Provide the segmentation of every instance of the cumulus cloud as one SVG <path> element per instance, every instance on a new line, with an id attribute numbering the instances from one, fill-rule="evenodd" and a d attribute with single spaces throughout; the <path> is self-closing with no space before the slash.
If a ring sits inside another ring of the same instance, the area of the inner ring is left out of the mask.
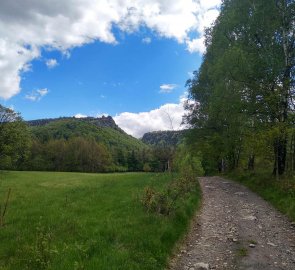
<path id="1" fill-rule="evenodd" d="M 19 92 L 22 73 L 29 70 L 30 62 L 40 56 L 42 48 L 61 51 L 66 57 L 70 56 L 71 49 L 97 40 L 103 42 L 116 44 L 117 41 L 112 31 L 114 25 L 123 31 L 130 32 L 137 31 L 142 26 L 147 27 L 162 37 L 174 39 L 181 43 L 186 43 L 190 51 L 199 51 L 196 42 L 191 45 L 190 33 L 195 33 L 202 37 L 204 26 L 208 26 L 218 14 L 217 8 L 221 0 L 131 0 L 44 0 L 40 1 L 30 0 L 16 0 L 12 1 L 1 1 L 0 18 L 0 70 L 1 74 L 0 87 L 0 98 L 8 99 Z"/>
<path id="2" fill-rule="evenodd" d="M 198 52 L 202 54 L 206 51 L 206 48 L 204 43 L 205 39 L 202 35 L 202 37 L 193 39 L 188 41 L 187 42 L 187 47 L 188 51 L 192 53 L 194 52 Z"/>
<path id="3" fill-rule="evenodd" d="M 217 1 L 200 1 L 200 6 L 203 11 L 204 12 L 199 12 L 197 15 L 197 32 L 199 33 L 199 37 L 192 39 L 188 39 L 186 42 L 188 51 L 192 53 L 197 52 L 201 54 L 203 54 L 206 50 L 206 48 L 204 42 L 205 40 L 204 35 L 204 31 L 208 26 L 209 28 L 214 21 L 215 21 L 219 14 L 219 13 L 218 9 L 214 8 L 214 7 L 218 6 L 220 1 L 216 0 Z"/>
<path id="4" fill-rule="evenodd" d="M 164 84 L 160 85 L 160 93 L 170 93 L 178 86 L 175 84 Z"/>
<path id="5" fill-rule="evenodd" d="M 55 67 L 59 64 L 58 63 L 56 59 L 47 59 L 46 62 L 47 67 L 50 69 Z"/>
<path id="6" fill-rule="evenodd" d="M 26 95 L 25 96 L 26 99 L 33 101 L 37 101 L 41 100 L 44 96 L 48 94 L 49 90 L 46 88 L 42 88 L 44 89 L 40 89 L 33 91 L 30 93 Z"/>
<path id="7" fill-rule="evenodd" d="M 185 113 L 184 106 L 184 102 L 187 100 L 182 96 L 178 104 L 174 103 L 165 104 L 156 109 L 152 110 L 148 112 L 132 113 L 128 112 L 124 112 L 114 117 L 115 122 L 127 133 L 137 138 L 142 137 L 144 133 L 153 131 L 166 130 L 179 130 L 185 128 L 185 126 L 181 125 L 182 121 L 182 118 Z"/>

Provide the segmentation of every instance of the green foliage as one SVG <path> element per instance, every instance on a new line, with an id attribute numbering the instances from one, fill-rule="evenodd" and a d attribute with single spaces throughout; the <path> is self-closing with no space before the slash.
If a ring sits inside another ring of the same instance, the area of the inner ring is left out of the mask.
<path id="1" fill-rule="evenodd" d="M 144 207 L 148 212 L 155 213 L 166 216 L 168 216 L 175 213 L 177 209 L 178 205 L 177 204 L 179 200 L 184 198 L 198 189 L 198 183 L 196 177 L 191 174 L 186 174 L 179 177 L 171 182 L 161 190 L 157 191 L 151 187 L 146 187 L 143 195 L 141 201 Z"/>
<path id="2" fill-rule="evenodd" d="M 152 167 L 154 171 L 163 172 L 167 171 L 171 171 L 171 165 L 173 161 L 175 153 L 175 147 L 171 146 L 161 145 L 157 145 L 152 148 L 152 152 L 154 160 L 153 161 Z"/>
<path id="3" fill-rule="evenodd" d="M 0 169 L 5 169 L 18 168 L 28 157 L 31 140 L 30 134 L 26 124 L 22 121 L 19 114 L 11 110 L 0 105 Z"/>
<path id="4" fill-rule="evenodd" d="M 152 159 L 149 147 L 140 141 L 128 135 L 117 126 L 111 117 L 104 117 L 102 118 L 87 118 L 83 119 L 67 118 L 31 121 L 31 128 L 34 139 L 31 149 L 31 155 L 29 161 L 25 164 L 24 169 L 31 170 L 70 171 L 93 172 L 136 171 L 142 171 L 144 163 L 148 162 Z"/>
<path id="5" fill-rule="evenodd" d="M 51 259 L 52 255 L 57 252 L 51 247 L 52 235 L 51 231 L 40 227 L 36 227 L 36 241 L 34 246 L 30 247 L 31 249 L 31 254 L 29 258 L 27 259 L 26 264 L 26 269 L 34 269 L 38 270 L 47 269 L 50 267 Z"/>
<path id="6" fill-rule="evenodd" d="M 200 193 L 198 188 L 184 197 L 176 199 L 177 209 L 173 215 L 165 216 L 145 211 L 139 201 L 147 186 L 158 191 L 164 190 L 172 180 L 169 174 L 126 173 L 122 174 L 103 174 L 40 172 L 3 172 L 0 190 L 7 190 L 10 186 L 13 191 L 6 219 L 6 226 L 0 229 L 0 269 L 11 269 L 15 270 L 32 269 L 95 269 L 105 270 L 114 269 L 155 270 L 164 269 L 176 243 L 185 233 L 190 221 L 200 200 Z"/>
<path id="7" fill-rule="evenodd" d="M 33 170 L 44 170 L 67 171 L 85 171 L 90 172 L 107 171 L 112 162 L 112 158 L 104 145 L 96 142 L 92 139 L 85 139 L 80 137 L 76 137 L 68 140 L 54 140 L 43 143 L 37 141 L 33 141 L 30 160 L 26 164 L 26 166 Z"/>
<path id="8" fill-rule="evenodd" d="M 188 178 L 195 176 L 199 176 L 204 175 L 204 172 L 201 161 L 201 153 L 192 151 L 186 144 L 182 144 L 177 147 L 176 155 L 174 161 L 174 166 L 177 172 L 178 171 L 183 177 Z"/>
<path id="9" fill-rule="evenodd" d="M 128 135 L 117 126 L 111 117 L 77 119 L 73 118 L 45 119 L 29 121 L 30 126 L 29 131 L 25 123 L 20 120 L 19 115 L 8 109 L 4 109 L 3 120 L 12 122 L 6 122 L 0 126 L 0 168 L 5 169 L 48 171 L 72 171 L 89 172 L 144 171 L 148 172 L 151 171 L 162 172 L 170 169 L 174 153 L 174 147 L 163 145 L 160 147 L 152 147 L 145 144 L 141 141 Z"/>
<path id="10" fill-rule="evenodd" d="M 145 163 L 143 167 L 143 171 L 146 172 L 150 172 L 151 171 L 151 167 L 150 166 L 148 163 Z"/>
<path id="11" fill-rule="evenodd" d="M 184 136 L 186 131 L 184 130 L 180 130 L 182 131 L 157 131 L 145 133 L 141 140 L 145 143 L 150 145 L 161 146 L 175 146 L 180 143 Z"/>
<path id="12" fill-rule="evenodd" d="M 103 127 L 97 126 L 90 122 L 86 121 L 82 119 L 60 119 L 41 126 L 32 126 L 31 129 L 33 134 L 39 141 L 44 142 L 51 140 L 55 140 L 62 139 L 68 140 L 74 137 L 81 137 L 89 139 L 93 139 L 98 142 L 102 143 L 111 151 L 117 152 L 120 149 L 125 149 L 128 151 L 141 149 L 146 148 L 146 145 L 140 141 L 125 133 L 118 128 L 108 127 Z"/>
<path id="13" fill-rule="evenodd" d="M 170 215 L 173 209 L 174 203 L 172 200 L 172 198 L 168 196 L 168 191 L 166 190 L 157 192 L 157 191 L 150 187 L 148 187 L 144 190 L 144 194 L 141 200 L 142 203 L 144 207 L 148 212 L 161 214 L 162 215 L 166 215 L 166 216 Z"/>
<path id="14" fill-rule="evenodd" d="M 242 166 L 246 169 L 254 170 L 255 161 L 271 160 L 274 174 L 281 175 L 286 171 L 288 164 L 294 163 L 287 158 L 294 159 L 294 152 L 290 142 L 290 129 L 294 130 L 294 110 L 295 44 L 293 35 L 295 19 L 295 2 L 282 0 L 278 1 L 272 1 L 260 0 L 255 2 L 251 1 L 230 0 L 223 3 L 219 17 L 211 28 L 206 30 L 206 42 L 207 50 L 202 64 L 198 72 L 194 72 L 194 77 L 188 81 L 190 97 L 194 102 L 188 103 L 187 107 L 190 112 L 186 120 L 196 129 L 188 137 L 191 143 L 195 143 L 202 152 L 205 173 L 230 171 Z M 264 135 L 266 131 L 268 138 Z"/>

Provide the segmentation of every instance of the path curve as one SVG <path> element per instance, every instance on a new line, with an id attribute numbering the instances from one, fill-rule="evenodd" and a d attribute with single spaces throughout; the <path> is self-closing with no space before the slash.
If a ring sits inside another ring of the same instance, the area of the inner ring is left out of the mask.
<path id="1" fill-rule="evenodd" d="M 178 253 L 172 261 L 169 269 L 174 270 L 221 269 L 232 270 L 230 269 L 253 270 L 273 270 L 277 269 L 286 270 L 295 270 L 295 224 L 290 222 L 286 217 L 278 212 L 268 203 L 245 187 L 237 183 L 217 177 L 201 177 L 200 182 L 203 194 L 203 201 L 201 210 L 193 222 L 192 226 L 179 255 Z"/>

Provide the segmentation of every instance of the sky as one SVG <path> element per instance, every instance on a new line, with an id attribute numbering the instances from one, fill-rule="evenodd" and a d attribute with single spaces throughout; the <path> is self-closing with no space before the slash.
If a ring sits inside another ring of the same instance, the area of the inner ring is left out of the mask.
<path id="1" fill-rule="evenodd" d="M 204 43 L 204 29 L 212 24 L 218 15 L 221 0 L 56 0 L 0 0 L 0 71 L 2 79 L 0 81 L 0 103 L 19 112 L 25 120 L 71 116 L 77 117 L 111 115 L 119 126 L 129 134 L 139 138 L 147 131 L 178 129 L 185 128 L 181 124 L 186 93 L 185 83 L 190 77 L 193 71 L 199 68 L 205 48 Z"/>

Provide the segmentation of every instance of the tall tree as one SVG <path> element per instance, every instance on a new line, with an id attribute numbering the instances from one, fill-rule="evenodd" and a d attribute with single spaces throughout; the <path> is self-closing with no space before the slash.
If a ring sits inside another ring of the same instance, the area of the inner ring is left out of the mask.
<path id="1" fill-rule="evenodd" d="M 261 134 L 261 130 L 266 130 L 275 135 L 272 142 L 273 148 L 274 174 L 284 174 L 286 163 L 288 130 L 290 114 L 294 114 L 294 90 L 295 42 L 294 38 L 295 16 L 295 1 L 285 0 L 225 0 L 221 8 L 221 12 L 213 27 L 206 30 L 206 43 L 207 49 L 202 66 L 193 79 L 188 81 L 190 96 L 195 103 L 188 107 L 190 111 L 188 117 L 190 124 L 196 128 L 206 129 L 208 143 L 213 142 L 223 145 L 219 149 L 220 163 L 226 160 L 228 168 L 234 168 L 239 165 L 239 161 L 248 135 L 253 137 L 253 133 Z M 248 151 L 249 157 L 249 167 L 254 167 L 255 147 L 257 143 L 253 142 L 252 151 Z M 247 149 L 252 149 L 248 142 Z"/>
<path id="2" fill-rule="evenodd" d="M 12 169 L 19 168 L 25 161 L 29 153 L 30 141 L 30 134 L 26 124 L 22 120 L 20 114 L 15 112 L 12 110 L 1 105 L 0 106 L 0 167 L 3 169 Z"/>

